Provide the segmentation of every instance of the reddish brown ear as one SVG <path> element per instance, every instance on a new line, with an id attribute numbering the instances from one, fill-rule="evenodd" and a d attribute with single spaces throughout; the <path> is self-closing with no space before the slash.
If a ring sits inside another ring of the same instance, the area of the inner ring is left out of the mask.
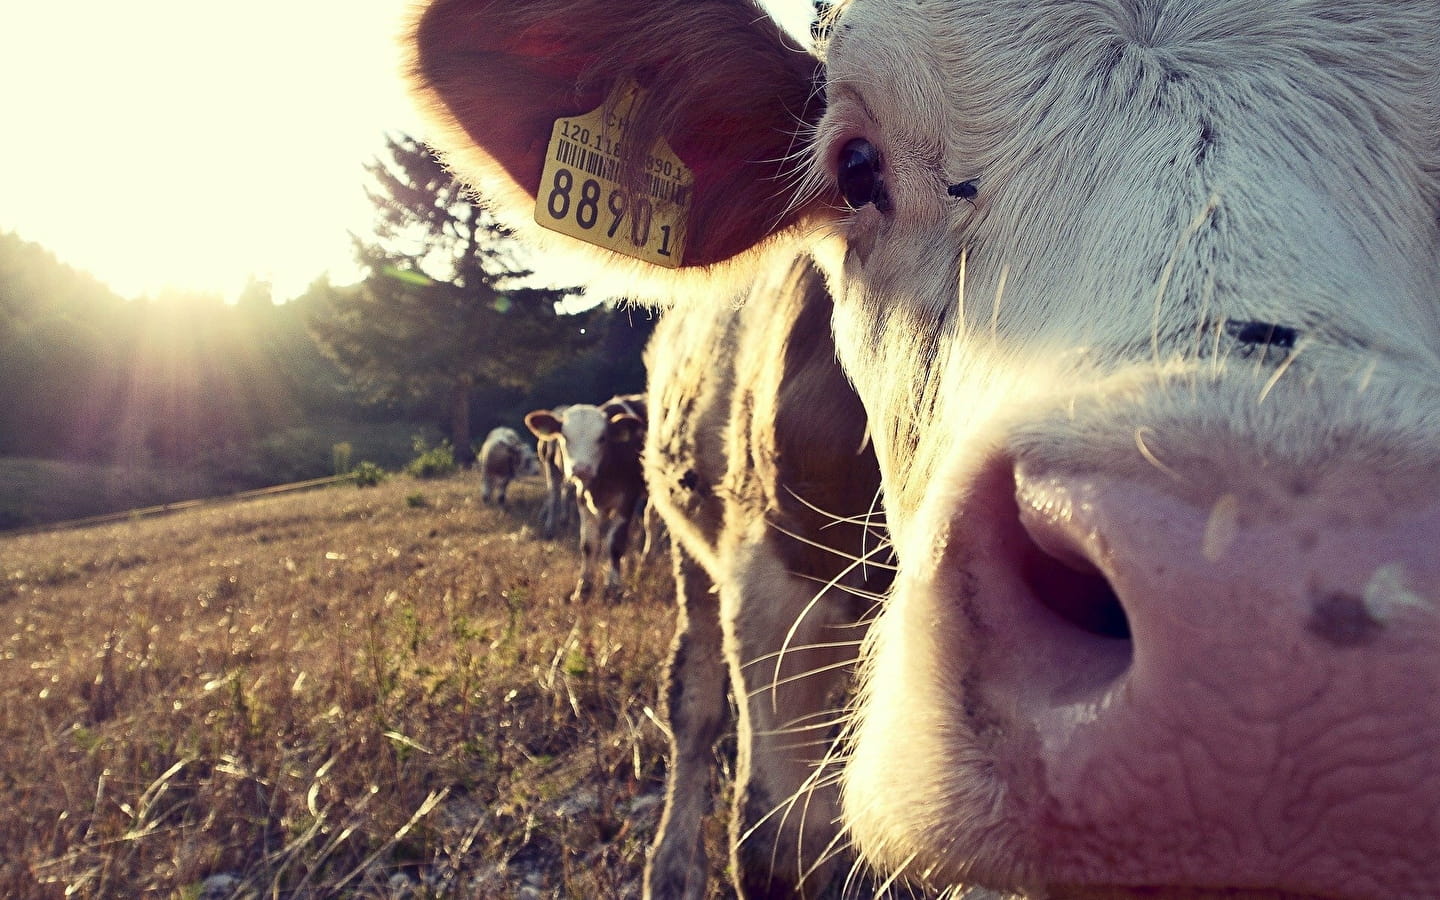
<path id="1" fill-rule="evenodd" d="M 645 394 L 628 394 L 615 396 L 601 406 L 601 410 L 610 419 L 620 415 L 629 414 L 644 422 L 648 419 Z"/>
<path id="2" fill-rule="evenodd" d="M 684 264 L 703 266 L 726 260 L 798 222 L 807 210 L 793 208 L 787 164 L 799 144 L 795 135 L 818 118 L 822 106 L 815 83 L 818 61 L 789 42 L 771 19 L 749 0 L 435 0 L 422 12 L 414 31 L 414 87 L 439 121 L 440 132 L 427 135 L 465 179 L 477 185 L 511 222 L 530 217 L 554 120 L 597 109 L 615 86 L 633 79 L 648 89 L 632 118 L 625 144 L 639 153 L 662 134 L 695 177 Z"/>
<path id="3" fill-rule="evenodd" d="M 542 440 L 552 439 L 558 436 L 562 429 L 562 422 L 549 410 L 537 410 L 529 413 L 525 416 L 525 423 L 528 429 L 538 438 Z"/>
<path id="4" fill-rule="evenodd" d="M 624 413 L 619 415 L 612 416 L 607 423 L 605 434 L 607 439 L 615 442 L 626 443 L 643 440 L 646 428 L 645 422 L 633 415 Z"/>

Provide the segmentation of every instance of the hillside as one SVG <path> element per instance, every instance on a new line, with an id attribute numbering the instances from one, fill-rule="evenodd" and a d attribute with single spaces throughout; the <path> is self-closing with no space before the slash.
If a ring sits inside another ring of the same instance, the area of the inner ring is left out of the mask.
<path id="1" fill-rule="evenodd" d="M 539 485 L 519 484 L 510 512 L 483 507 L 474 475 L 434 483 L 395 477 L 373 489 L 339 488 L 212 507 L 100 528 L 0 537 L 0 602 L 6 626 L 0 694 L 0 897 L 196 897 L 204 886 L 221 896 L 288 897 L 369 896 L 634 897 L 658 813 L 665 740 L 656 720 L 657 690 L 673 624 L 668 562 L 646 565 L 625 603 L 567 605 L 577 562 L 571 539 L 550 543 L 530 536 Z"/>

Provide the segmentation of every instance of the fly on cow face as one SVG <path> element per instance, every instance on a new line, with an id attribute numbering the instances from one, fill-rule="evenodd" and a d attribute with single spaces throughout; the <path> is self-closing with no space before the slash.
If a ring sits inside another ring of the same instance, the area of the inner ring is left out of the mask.
<path id="1" fill-rule="evenodd" d="M 974 201 L 978 194 L 977 179 L 970 179 L 948 186 L 947 191 L 948 196 L 962 200 L 974 207 Z"/>
<path id="2" fill-rule="evenodd" d="M 1293 349 L 1300 333 L 1297 329 L 1283 325 L 1259 321 L 1241 321 L 1227 318 L 1224 324 L 1225 332 L 1241 344 L 1271 346 L 1286 350 Z"/>

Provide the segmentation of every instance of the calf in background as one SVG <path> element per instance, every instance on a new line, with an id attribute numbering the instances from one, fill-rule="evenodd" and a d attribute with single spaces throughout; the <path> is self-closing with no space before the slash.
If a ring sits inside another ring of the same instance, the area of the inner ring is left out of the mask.
<path id="1" fill-rule="evenodd" d="M 577 404 L 566 407 L 559 415 L 550 410 L 536 410 L 526 415 L 527 427 L 558 456 L 565 479 L 575 487 L 580 525 L 581 572 L 572 600 L 586 599 L 593 589 L 596 568 L 602 552 L 608 560 L 605 591 L 608 596 L 618 595 L 621 585 L 622 558 L 627 547 L 629 527 L 645 490 L 640 460 L 645 428 L 645 403 L 640 395 L 618 396 L 600 406 Z"/>
<path id="2" fill-rule="evenodd" d="M 482 478 L 482 501 L 487 504 L 494 503 L 503 508 L 506 504 L 506 495 L 510 481 L 522 474 L 526 458 L 524 445 L 519 435 L 512 427 L 496 427 L 489 432 L 480 449 L 479 456 Z"/>

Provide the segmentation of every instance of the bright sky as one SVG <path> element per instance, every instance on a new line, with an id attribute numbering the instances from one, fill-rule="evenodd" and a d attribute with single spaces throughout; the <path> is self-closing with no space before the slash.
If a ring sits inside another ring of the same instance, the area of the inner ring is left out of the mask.
<path id="1" fill-rule="evenodd" d="M 396 38 L 408 13 L 409 0 L 256 0 L 227 4 L 181 0 L 82 0 L 17 2 L 0 3 L 0 80 L 5 138 L 0 144 L 0 227 L 52 249 L 63 261 L 92 273 L 126 297 L 158 293 L 168 287 L 215 293 L 233 301 L 250 275 L 273 282 L 276 300 L 292 298 L 324 272 L 339 284 L 358 279 L 347 231 L 367 232 L 375 216 L 364 194 L 364 164 L 382 152 L 385 132 L 419 133 L 419 121 L 402 88 Z M 809 0 L 767 0 L 804 28 Z"/>

